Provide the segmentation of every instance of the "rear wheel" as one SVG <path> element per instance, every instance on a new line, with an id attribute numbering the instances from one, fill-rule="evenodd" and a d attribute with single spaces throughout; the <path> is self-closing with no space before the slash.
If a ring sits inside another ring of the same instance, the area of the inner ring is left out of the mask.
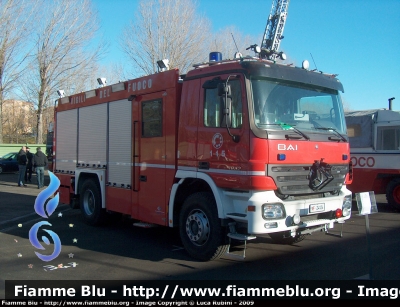
<path id="1" fill-rule="evenodd" d="M 228 250 L 227 228 L 221 226 L 221 223 L 219 218 L 215 200 L 212 194 L 207 192 L 199 192 L 188 197 L 184 203 L 180 214 L 179 229 L 181 240 L 186 250 L 193 258 L 203 261 L 207 261 L 219 258 Z"/>
<path id="2" fill-rule="evenodd" d="M 103 224 L 106 220 L 107 214 L 102 207 L 102 202 L 101 197 L 100 188 L 97 182 L 92 179 L 88 179 L 83 183 L 80 195 L 80 208 L 84 219 L 86 223 L 90 225 L 95 226 Z"/>
<path id="3" fill-rule="evenodd" d="M 390 182 L 389 183 L 386 190 L 386 197 L 388 204 L 392 206 L 397 209 L 400 209 L 400 178 L 395 178 L 397 179 L 394 179 Z"/>
<path id="4" fill-rule="evenodd" d="M 274 243 L 291 245 L 296 243 L 300 242 L 305 239 L 305 235 L 297 235 L 294 237 L 293 237 L 289 235 L 286 236 L 284 235 L 288 233 L 282 232 L 279 232 L 275 233 L 270 233 L 269 235 L 273 241 Z"/>

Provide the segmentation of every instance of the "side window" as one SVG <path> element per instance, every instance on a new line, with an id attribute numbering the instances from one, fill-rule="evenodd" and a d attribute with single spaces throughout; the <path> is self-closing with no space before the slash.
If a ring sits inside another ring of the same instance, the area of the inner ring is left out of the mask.
<path id="1" fill-rule="evenodd" d="M 360 137 L 362 132 L 361 125 L 359 124 L 356 124 L 352 125 L 348 125 L 347 127 L 348 135 L 350 138 L 355 137 Z"/>
<path id="2" fill-rule="evenodd" d="M 218 90 L 216 89 L 205 89 L 205 93 L 204 98 L 205 96 L 204 109 L 204 126 L 209 127 L 220 127 L 222 120 L 222 103 L 221 99 L 218 95 Z"/>
<path id="3" fill-rule="evenodd" d="M 162 102 L 161 98 L 156 100 L 146 101 L 142 103 L 142 137 L 159 137 L 163 135 L 162 126 Z"/>
<path id="4" fill-rule="evenodd" d="M 400 127 L 378 127 L 377 132 L 377 150 L 400 150 Z"/>
<path id="5" fill-rule="evenodd" d="M 221 98 L 218 94 L 218 88 L 212 89 L 205 89 L 204 98 L 205 96 L 204 107 L 204 127 L 221 127 L 223 120 L 223 103 Z M 231 86 L 232 102 L 232 108 L 231 112 L 232 116 L 232 124 L 231 128 L 240 128 L 242 125 L 242 97 L 240 80 L 232 80 L 228 82 Z"/>

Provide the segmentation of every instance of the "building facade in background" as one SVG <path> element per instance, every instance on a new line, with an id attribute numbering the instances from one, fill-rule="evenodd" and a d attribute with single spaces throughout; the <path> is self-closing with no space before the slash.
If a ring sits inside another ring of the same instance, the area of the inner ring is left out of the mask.
<path id="1" fill-rule="evenodd" d="M 37 129 L 37 111 L 34 104 L 30 102 L 13 99 L 4 100 L 2 109 L 3 119 L 2 123 L 3 133 L 3 143 L 7 144 L 26 143 L 36 143 L 37 135 L 36 131 Z M 44 110 L 43 115 L 44 134 L 43 139 L 46 139 L 48 125 L 53 121 L 54 111 L 54 107 L 49 107 Z"/>

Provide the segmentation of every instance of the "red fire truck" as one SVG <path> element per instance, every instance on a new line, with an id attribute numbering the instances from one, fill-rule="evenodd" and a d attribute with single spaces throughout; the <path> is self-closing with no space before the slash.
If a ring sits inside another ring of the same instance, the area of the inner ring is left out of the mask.
<path id="1" fill-rule="evenodd" d="M 350 165 L 350 152 L 340 94 L 343 90 L 342 84 L 332 75 L 308 70 L 306 65 L 302 67 L 280 64 L 273 60 L 250 56 L 224 60 L 219 52 L 212 52 L 208 62 L 198 64 L 184 76 L 177 69 L 161 70 L 154 74 L 102 87 L 59 99 L 55 111 L 53 172 L 60 180 L 59 201 L 80 209 L 85 221 L 92 225 L 102 224 L 110 213 L 115 212 L 130 216 L 137 226 L 155 226 L 178 227 L 182 243 L 189 255 L 205 262 L 229 254 L 231 240 L 247 241 L 259 235 L 269 235 L 275 242 L 291 244 L 318 230 L 327 232 L 338 223 L 343 223 L 351 217 L 352 194 L 345 185 L 351 182 Z"/>

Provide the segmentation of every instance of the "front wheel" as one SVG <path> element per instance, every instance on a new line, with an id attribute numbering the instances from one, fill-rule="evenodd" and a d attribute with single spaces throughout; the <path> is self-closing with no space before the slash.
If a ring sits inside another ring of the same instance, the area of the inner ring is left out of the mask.
<path id="1" fill-rule="evenodd" d="M 186 250 L 192 257 L 202 261 L 207 261 L 216 259 L 222 256 L 228 249 L 228 241 L 226 228 L 221 226 L 221 223 L 219 218 L 215 200 L 212 194 L 207 192 L 199 192 L 188 197 L 184 203 L 180 214 L 179 229 L 181 240 Z"/>
<path id="2" fill-rule="evenodd" d="M 80 195 L 80 208 L 85 222 L 90 225 L 95 226 L 103 224 L 106 220 L 107 213 L 105 211 L 102 207 L 102 201 L 101 197 L 100 188 L 98 184 L 92 179 L 88 179 L 83 183 Z"/>
<path id="3" fill-rule="evenodd" d="M 393 179 L 387 186 L 386 193 L 386 197 L 388 204 L 392 206 L 397 209 L 400 209 L 400 178 L 395 178 L 397 179 Z"/>

